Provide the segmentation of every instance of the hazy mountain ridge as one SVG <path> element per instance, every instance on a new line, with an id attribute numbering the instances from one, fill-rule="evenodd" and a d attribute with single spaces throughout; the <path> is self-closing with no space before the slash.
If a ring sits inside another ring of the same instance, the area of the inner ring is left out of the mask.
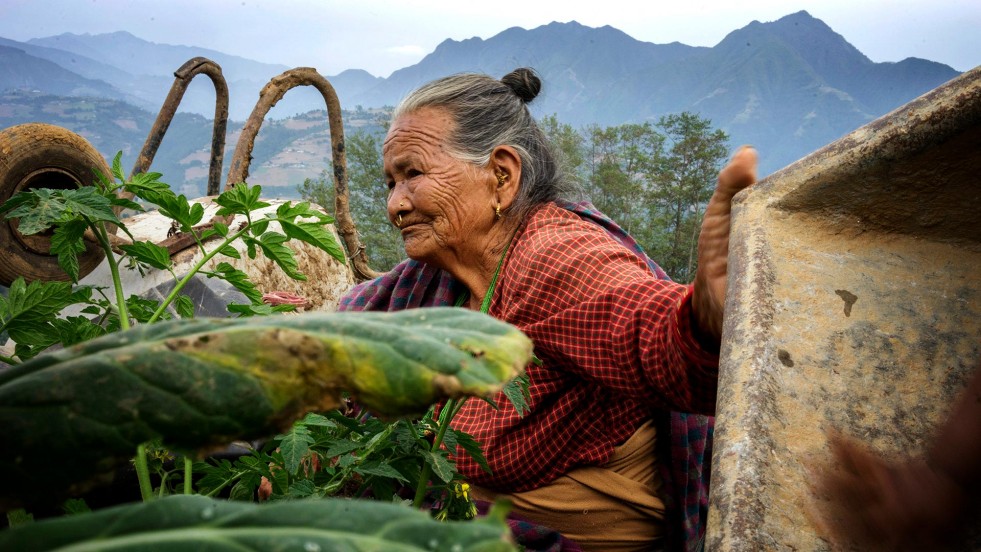
<path id="1" fill-rule="evenodd" d="M 393 105 L 417 85 L 452 73 L 474 71 L 500 76 L 519 66 L 533 66 L 544 79 L 543 93 L 531 104 L 536 115 L 557 114 L 560 121 L 579 126 L 589 124 L 609 125 L 657 120 L 661 115 L 694 110 L 730 135 L 732 146 L 749 142 L 759 147 L 763 174 L 779 168 L 956 76 L 958 72 L 943 64 L 912 58 L 894 63 L 874 63 L 824 23 L 803 11 L 770 23 L 753 22 L 730 33 L 714 47 L 693 47 L 678 43 L 654 44 L 637 40 L 612 27 L 591 28 L 577 23 L 553 23 L 529 30 L 513 27 L 487 39 L 446 40 L 417 64 L 396 71 L 387 78 L 375 77 L 361 70 L 349 70 L 329 78 L 345 107 Z M 172 72 L 191 56 L 204 55 L 219 63 L 230 86 L 232 119 L 243 120 L 252 109 L 262 85 L 286 67 L 262 63 L 199 48 L 153 44 L 124 32 L 105 35 L 62 35 L 24 42 L 26 52 L 62 66 L 83 67 L 90 78 L 100 65 L 115 67 L 104 72 L 105 78 L 123 96 L 140 98 L 141 106 L 153 111 L 158 108 L 173 81 Z M 323 101 L 314 89 L 307 87 L 289 92 L 269 118 L 278 118 L 323 107 Z M 181 108 L 211 116 L 215 96 L 207 79 L 194 79 Z M 74 51 L 67 56 L 50 45 L 69 45 Z M 125 69 L 146 71 L 154 74 L 134 76 Z M 0 91 L 16 79 L 2 78 Z M 56 93 L 38 85 L 42 92 Z"/>

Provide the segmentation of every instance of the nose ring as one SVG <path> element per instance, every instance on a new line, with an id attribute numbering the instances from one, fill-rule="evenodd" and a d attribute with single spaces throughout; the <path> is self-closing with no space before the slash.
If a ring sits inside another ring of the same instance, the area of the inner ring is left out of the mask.
<path id="1" fill-rule="evenodd" d="M 401 227 L 403 222 L 401 213 L 397 217 L 396 222 L 396 226 L 400 228 Z"/>

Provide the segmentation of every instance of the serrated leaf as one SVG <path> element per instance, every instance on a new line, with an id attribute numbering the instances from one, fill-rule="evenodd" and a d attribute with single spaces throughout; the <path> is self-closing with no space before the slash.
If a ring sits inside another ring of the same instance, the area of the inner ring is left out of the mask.
<path id="1" fill-rule="evenodd" d="M 332 445 L 323 453 L 326 458 L 332 458 L 341 456 L 360 449 L 363 447 L 363 443 L 357 441 L 343 440 L 338 440 L 330 444 Z"/>
<path id="2" fill-rule="evenodd" d="M 285 236 L 275 232 L 266 232 L 257 240 L 257 244 L 261 249 L 266 257 L 272 260 L 290 277 L 296 280 L 306 281 L 306 276 L 298 271 L 298 264 L 293 250 L 284 244 L 289 239 Z"/>
<path id="3" fill-rule="evenodd" d="M 173 205 L 176 200 L 176 196 L 166 183 L 159 182 L 148 177 L 157 173 L 152 173 L 148 175 L 139 174 L 134 176 L 133 179 L 124 186 L 126 190 L 145 200 L 158 206 L 164 204 Z"/>
<path id="4" fill-rule="evenodd" d="M 116 197 L 109 200 L 112 206 L 127 209 L 139 212 L 146 212 L 142 205 L 131 200 L 123 198 Z"/>
<path id="5" fill-rule="evenodd" d="M 121 181 L 125 181 L 125 177 L 122 170 L 121 163 L 122 151 L 118 151 L 114 157 L 112 162 L 111 169 L 112 173 L 117 180 Z"/>
<path id="6" fill-rule="evenodd" d="M 241 259 L 241 256 L 237 249 L 229 244 L 221 248 L 219 252 L 223 255 L 233 258 L 237 259 Z"/>
<path id="7" fill-rule="evenodd" d="M 50 319 L 64 308 L 76 302 L 77 296 L 73 296 L 71 284 L 64 282 L 45 282 L 37 280 L 27 284 L 21 276 L 11 284 L 6 298 L 0 297 L 0 322 L 4 326 L 8 326 L 17 320 L 30 320 L 34 321 Z"/>
<path id="8" fill-rule="evenodd" d="M 454 467 L 442 453 L 427 451 L 423 455 L 424 460 L 431 468 L 433 472 L 439 479 L 445 483 L 452 481 L 455 471 Z"/>
<path id="9" fill-rule="evenodd" d="M 250 485 L 244 479 L 237 482 L 231 489 L 229 493 L 229 499 L 233 501 L 251 502 L 254 500 L 255 492 L 255 487 Z"/>
<path id="10" fill-rule="evenodd" d="M 253 236 L 260 236 L 267 231 L 269 225 L 270 219 L 262 219 L 254 222 L 250 227 L 250 231 Z"/>
<path id="11" fill-rule="evenodd" d="M 332 234 L 320 223 L 302 222 L 296 223 L 286 220 L 280 220 L 280 224 L 287 237 L 299 240 L 314 246 L 328 253 L 333 257 L 340 262 L 345 262 L 345 258 L 344 253 Z"/>
<path id="12" fill-rule="evenodd" d="M 223 262 L 218 264 L 212 273 L 209 273 L 209 277 L 218 277 L 226 281 L 246 296 L 255 305 L 262 305 L 262 294 L 249 279 L 246 273 L 235 268 L 227 262 Z"/>
<path id="13" fill-rule="evenodd" d="M 77 282 L 79 275 L 79 266 L 78 255 L 85 252 L 84 233 L 88 226 L 84 221 L 76 220 L 57 225 L 50 239 L 50 252 L 56 255 L 58 264 L 68 275 L 72 282 Z"/>
<path id="14" fill-rule="evenodd" d="M 287 471 L 291 474 L 296 474 L 304 457 L 308 454 L 310 445 L 313 445 L 314 440 L 310 433 L 309 429 L 301 424 L 295 424 L 288 433 L 281 436 L 279 448 L 284 460 L 284 465 Z"/>
<path id="15" fill-rule="evenodd" d="M 454 435 L 456 444 L 460 447 L 486 472 L 491 474 L 491 469 L 484 455 L 480 444 L 468 433 L 450 428 L 447 432 L 447 435 L 451 433 Z M 450 449 L 455 449 L 455 446 Z"/>
<path id="16" fill-rule="evenodd" d="M 63 346 L 67 347 L 106 335 L 106 329 L 99 325 L 84 317 L 78 316 L 74 316 L 63 319 L 56 319 L 51 322 L 58 333 L 60 342 Z"/>
<path id="17" fill-rule="evenodd" d="M 213 227 L 213 228 L 217 234 L 223 237 L 227 237 L 229 229 L 226 224 L 220 222 L 216 222 Z"/>
<path id="18" fill-rule="evenodd" d="M 404 482 L 408 482 L 408 479 L 403 476 L 400 472 L 390 465 L 386 463 L 371 462 L 367 462 L 355 468 L 354 471 L 361 474 L 389 478 Z"/>
<path id="19" fill-rule="evenodd" d="M 141 323 L 147 323 L 152 316 L 160 306 L 160 302 L 156 300 L 147 298 L 143 298 L 135 295 L 132 295 L 125 299 L 129 316 Z M 163 319 L 172 319 L 171 313 L 165 311 L 160 318 Z"/>
<path id="20" fill-rule="evenodd" d="M 178 314 L 182 318 L 193 318 L 195 315 L 193 301 L 185 295 L 178 295 L 175 299 L 173 303 Z"/>
<path id="21" fill-rule="evenodd" d="M 32 235 L 43 231 L 57 224 L 64 223 L 83 217 L 87 218 L 90 223 L 102 221 L 117 224 L 121 224 L 114 213 L 109 199 L 101 194 L 100 190 L 90 185 L 82 188 L 54 190 L 39 188 L 20 193 L 30 195 L 26 200 L 20 200 L 17 206 L 5 214 L 8 219 L 19 218 L 19 231 L 25 235 Z"/>
<path id="22" fill-rule="evenodd" d="M 261 208 L 269 206 L 269 204 L 258 200 L 261 193 L 261 186 L 250 186 L 245 183 L 236 183 L 232 188 L 227 190 L 215 198 L 215 203 L 221 206 L 217 213 L 220 216 L 239 214 L 244 215 Z"/>
<path id="23" fill-rule="evenodd" d="M 72 498 L 62 504 L 62 511 L 68 516 L 90 513 L 91 509 L 87 504 L 84 499 L 76 498 Z"/>
<path id="24" fill-rule="evenodd" d="M 507 383 L 502 390 L 504 394 L 512 404 L 520 417 L 524 417 L 530 410 L 528 403 L 530 399 L 529 382 L 528 376 L 524 374 Z"/>
<path id="25" fill-rule="evenodd" d="M 158 269 L 164 270 L 169 269 L 172 265 L 171 259 L 167 249 L 154 243 L 147 241 L 137 241 L 132 244 L 122 245 L 119 248 L 138 261 Z"/>

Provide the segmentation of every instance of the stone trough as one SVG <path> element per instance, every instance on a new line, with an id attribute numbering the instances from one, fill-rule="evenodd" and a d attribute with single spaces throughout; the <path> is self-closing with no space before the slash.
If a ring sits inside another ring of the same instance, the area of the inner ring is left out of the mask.
<path id="1" fill-rule="evenodd" d="M 835 429 L 890 457 L 919 454 L 981 357 L 981 66 L 773 174 L 737 198 L 734 214 L 707 541 L 707 550 L 828 550 L 829 544 L 817 536 L 807 517 L 810 498 L 807 464 L 828 459 L 827 430 Z M 964 550 L 981 550 L 981 530 L 968 535 Z"/>

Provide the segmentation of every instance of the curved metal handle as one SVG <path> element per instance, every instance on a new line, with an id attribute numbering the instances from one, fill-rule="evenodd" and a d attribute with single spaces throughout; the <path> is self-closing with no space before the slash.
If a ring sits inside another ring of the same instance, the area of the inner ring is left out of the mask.
<path id="1" fill-rule="evenodd" d="M 204 73 L 209 77 L 215 86 L 216 100 L 212 138 L 211 155 L 207 191 L 207 195 L 217 195 L 219 190 L 225 143 L 225 136 L 228 118 L 229 92 L 220 67 L 215 62 L 203 57 L 195 57 L 184 63 L 174 74 L 175 80 L 152 127 L 141 152 L 130 174 L 146 172 L 150 166 L 181 100 L 192 79 L 199 74 Z"/>
<path id="2" fill-rule="evenodd" d="M 326 103 L 332 150 L 332 158 L 335 192 L 335 214 L 337 229 L 347 250 L 355 276 L 361 281 L 377 277 L 380 273 L 370 268 L 364 247 L 360 242 L 355 225 L 350 213 L 346 166 L 346 156 L 340 105 L 335 91 L 330 83 L 314 69 L 301 67 L 289 70 L 272 79 L 261 90 L 259 99 L 244 127 L 237 143 L 226 182 L 226 189 L 247 179 L 252 150 L 257 135 L 266 114 L 291 88 L 304 85 L 314 86 L 322 95 Z"/>

